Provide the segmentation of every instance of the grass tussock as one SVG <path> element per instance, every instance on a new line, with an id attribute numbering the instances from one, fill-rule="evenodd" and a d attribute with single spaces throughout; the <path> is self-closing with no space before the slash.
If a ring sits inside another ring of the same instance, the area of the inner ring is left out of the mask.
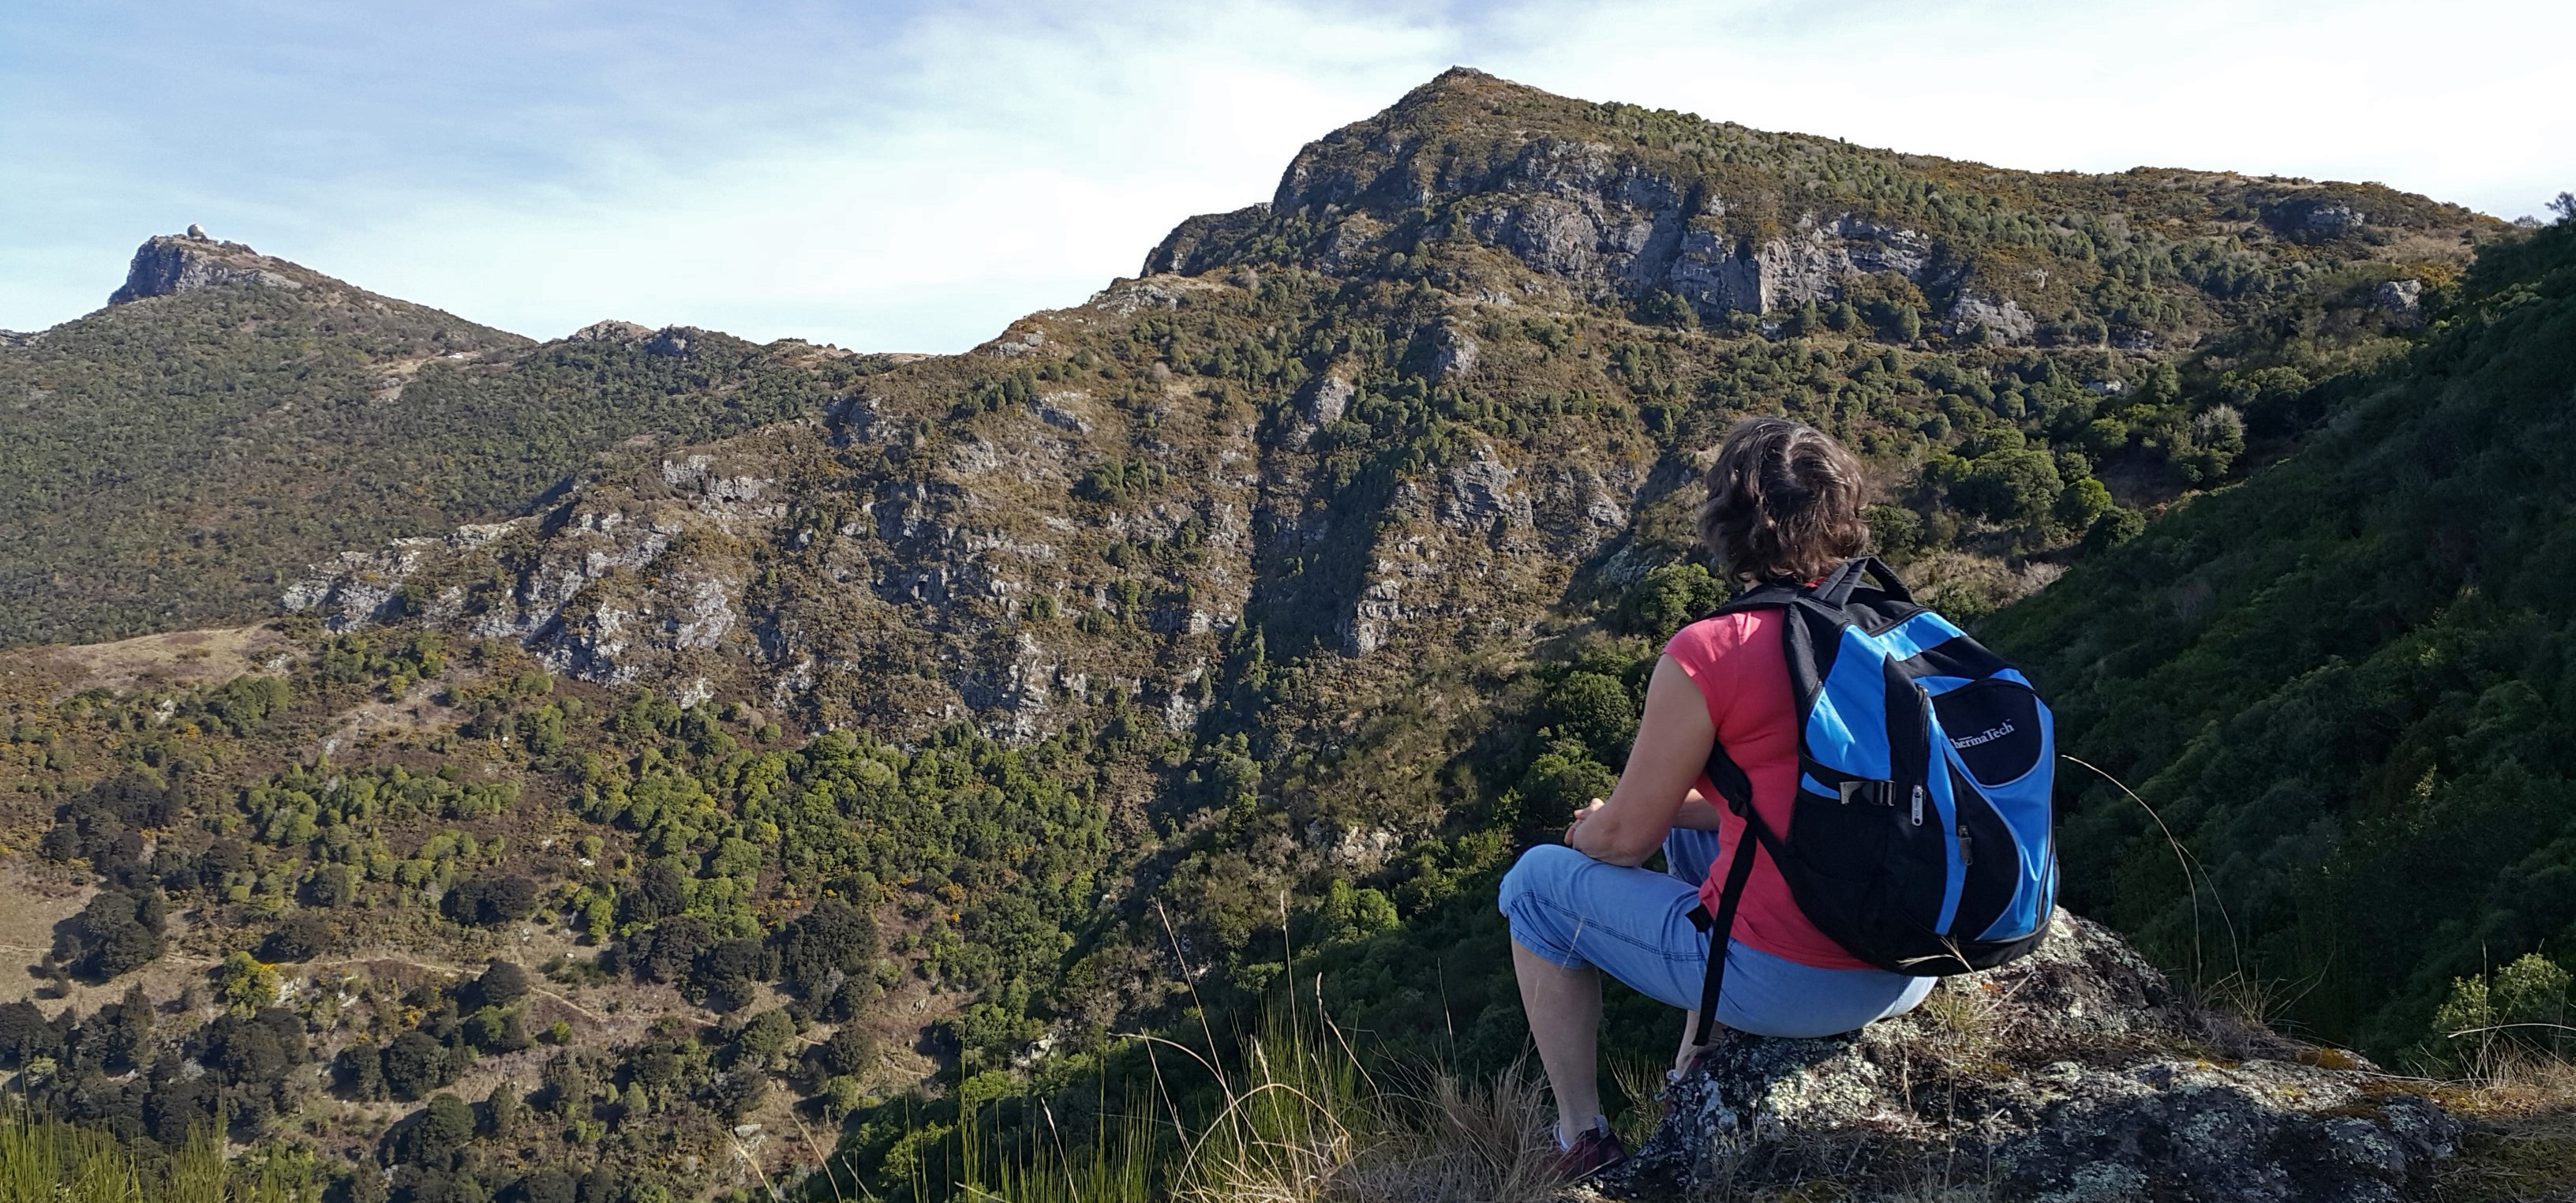
<path id="1" fill-rule="evenodd" d="M 2435 1099 L 2472 1123 L 2457 1155 L 2443 1171 L 2433 1196 L 2440 1203 L 2499 1203 L 2576 1198 L 2576 1062 L 2557 1056 L 2502 1046 L 2481 1049 L 2468 1077 L 2432 1091 Z"/>
<path id="2" fill-rule="evenodd" d="M 1536 1203 L 1561 1196 L 1565 1184 L 1548 1165 L 1553 1116 L 1540 1081 L 1523 1066 L 1475 1079 L 1430 1063 L 1370 1066 L 1343 1032 L 1324 1017 L 1274 1014 L 1236 1043 L 1237 1054 L 1222 1064 L 1205 1049 L 1150 1036 L 1156 1057 L 1211 1075 L 1219 1086 L 1212 1113 L 1190 1117 L 1167 1089 L 1073 1132 L 1042 1106 L 1039 1123 L 1002 1126 L 968 1108 L 959 1121 L 956 1161 L 944 1167 L 917 1167 L 908 1185 L 911 1198 L 1042 1203 L 1141 1203 L 1181 1199 L 1198 1203 Z M 836 1192 L 834 1167 L 825 1164 L 808 1181 L 805 1198 L 856 1199 L 844 1175 Z"/>
<path id="3" fill-rule="evenodd" d="M 229 1162 L 213 1134 L 200 1131 L 173 1154 L 157 1155 L 121 1141 L 105 1129 L 32 1116 L 17 1107 L 0 1110 L 0 1203 L 320 1203 L 321 1177 L 310 1160 L 286 1154 Z"/>

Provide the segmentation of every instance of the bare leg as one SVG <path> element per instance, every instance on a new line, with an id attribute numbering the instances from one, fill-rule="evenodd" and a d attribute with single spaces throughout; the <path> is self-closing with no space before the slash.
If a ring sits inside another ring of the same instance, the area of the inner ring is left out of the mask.
<path id="1" fill-rule="evenodd" d="M 1597 1043 L 1602 1004 L 1598 971 L 1589 966 L 1569 971 L 1513 942 L 1513 959 L 1527 1020 L 1557 1106 L 1559 1142 L 1567 1143 L 1591 1126 L 1601 1111 L 1598 1089 Z"/>
<path id="2" fill-rule="evenodd" d="M 1671 1080 L 1677 1081 L 1689 1072 L 1707 1046 L 1695 1045 L 1691 1041 L 1697 1026 L 1698 1012 L 1695 1008 L 1686 1011 L 1679 1047 L 1671 1074 Z M 1711 1040 L 1714 1044 L 1718 1032 L 1725 1030 L 1724 1025 L 1711 1023 Z"/>

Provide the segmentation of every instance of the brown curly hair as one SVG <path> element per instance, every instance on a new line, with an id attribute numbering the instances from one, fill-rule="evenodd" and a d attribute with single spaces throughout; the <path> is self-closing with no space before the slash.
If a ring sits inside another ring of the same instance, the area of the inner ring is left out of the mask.
<path id="1" fill-rule="evenodd" d="M 1700 536 L 1721 561 L 1726 575 L 1740 585 L 1781 580 L 1807 582 L 1866 550 L 1870 532 L 1863 515 L 1868 489 L 1860 462 L 1835 439 L 1811 427 L 1783 417 L 1755 417 L 1739 422 L 1727 435 L 1705 477 L 1707 497 L 1697 513 Z"/>

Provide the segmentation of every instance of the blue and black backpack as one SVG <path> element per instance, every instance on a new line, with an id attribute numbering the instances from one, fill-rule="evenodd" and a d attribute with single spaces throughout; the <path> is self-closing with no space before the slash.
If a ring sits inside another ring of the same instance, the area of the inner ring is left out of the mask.
<path id="1" fill-rule="evenodd" d="M 1772 858 L 1804 916 L 1858 959 L 1909 976 L 1943 976 L 1996 966 L 2033 950 L 2043 938 L 2058 884 L 2052 831 L 2053 735 L 2051 714 L 2021 672 L 1912 597 L 1895 575 L 1874 557 L 1851 560 L 1812 585 L 1774 584 L 1753 588 L 1715 611 L 1716 615 L 1769 607 L 1784 609 L 1783 642 L 1800 730 L 1801 777 L 1788 832 L 1773 833 L 1752 805 L 1750 780 L 1721 746 L 1711 749 L 1708 777 L 1754 838 L 1738 840 L 1713 918 L 1702 908 L 1691 917 L 1710 932 L 1712 946 L 1694 1043 L 1706 1043 L 1725 971 L 1725 945 L 1758 846 Z"/>

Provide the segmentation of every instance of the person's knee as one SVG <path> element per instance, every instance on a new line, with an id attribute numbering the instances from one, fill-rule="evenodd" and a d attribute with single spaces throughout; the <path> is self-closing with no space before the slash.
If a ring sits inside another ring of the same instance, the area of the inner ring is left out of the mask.
<path id="1" fill-rule="evenodd" d="M 1506 914 L 1513 914 L 1518 903 L 1525 898 L 1550 894 L 1550 884 L 1563 881 L 1575 866 L 1566 858 L 1586 859 L 1582 853 L 1563 845 L 1543 844 L 1526 850 L 1502 879 L 1499 890 L 1499 907 Z"/>

